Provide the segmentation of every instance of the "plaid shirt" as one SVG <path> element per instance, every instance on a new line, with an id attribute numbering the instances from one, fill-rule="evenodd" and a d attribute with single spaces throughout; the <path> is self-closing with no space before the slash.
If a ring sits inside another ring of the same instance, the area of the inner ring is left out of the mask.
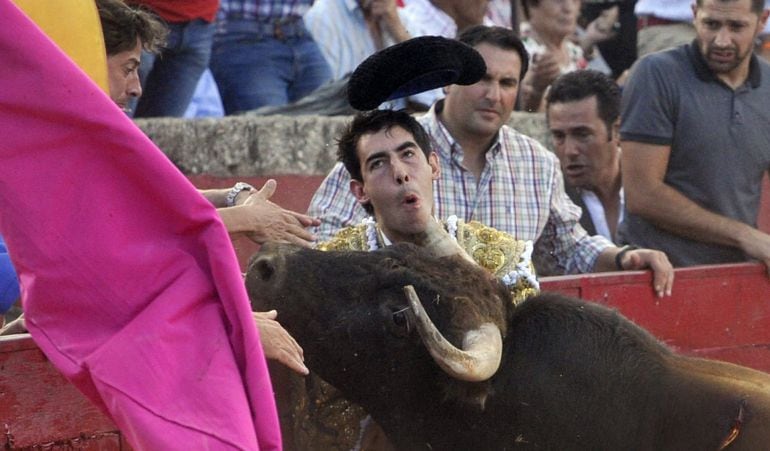
<path id="1" fill-rule="evenodd" d="M 256 20 L 260 22 L 272 22 L 276 20 L 294 17 L 302 17 L 309 8 L 312 2 L 311 0 L 221 0 L 220 6 L 217 17 L 217 21 L 222 25 L 229 20 Z"/>
<path id="2" fill-rule="evenodd" d="M 536 241 L 534 261 L 540 275 L 592 272 L 599 253 L 613 244 L 601 236 L 589 236 L 579 223 L 581 210 L 571 202 L 564 191 L 562 177 L 557 158 L 539 143 L 507 126 L 501 128 L 497 142 L 487 151 L 485 167 L 479 180 L 469 171 L 462 166 L 463 150 L 436 117 L 436 107 L 441 108 L 443 102 L 439 102 L 419 120 L 432 139 L 433 149 L 439 155 L 441 175 L 434 183 L 434 214 L 438 217 L 457 216 L 467 222 L 474 220 L 508 233 L 518 239 Z M 338 163 L 324 181 L 312 199 L 308 214 L 320 218 L 323 224 L 314 231 L 322 241 L 328 240 L 340 228 L 360 223 L 367 214 L 349 190 L 350 177 L 342 164 Z"/>

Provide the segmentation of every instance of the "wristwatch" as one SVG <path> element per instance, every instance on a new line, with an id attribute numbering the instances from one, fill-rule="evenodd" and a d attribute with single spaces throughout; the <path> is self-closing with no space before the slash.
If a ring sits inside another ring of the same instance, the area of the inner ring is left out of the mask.
<path id="1" fill-rule="evenodd" d="M 250 192 L 255 190 L 253 186 L 247 183 L 241 182 L 237 182 L 230 190 L 226 196 L 225 203 L 226 207 L 231 207 L 235 206 L 235 200 L 239 193 L 246 190 L 250 191 Z"/>

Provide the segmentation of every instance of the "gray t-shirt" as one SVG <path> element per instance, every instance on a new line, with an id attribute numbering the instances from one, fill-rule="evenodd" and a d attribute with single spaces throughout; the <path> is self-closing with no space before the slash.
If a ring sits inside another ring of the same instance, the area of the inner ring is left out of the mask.
<path id="1" fill-rule="evenodd" d="M 664 182 L 705 209 L 756 227 L 763 174 L 770 166 L 770 65 L 752 55 L 749 77 L 743 85 L 733 90 L 714 76 L 695 45 L 691 44 L 647 56 L 636 64 L 623 94 L 621 140 L 672 146 Z M 747 257 L 737 248 L 709 244 L 684 238 L 660 229 L 641 217 L 627 213 L 619 231 L 620 241 L 665 251 L 675 266 L 746 261 Z"/>

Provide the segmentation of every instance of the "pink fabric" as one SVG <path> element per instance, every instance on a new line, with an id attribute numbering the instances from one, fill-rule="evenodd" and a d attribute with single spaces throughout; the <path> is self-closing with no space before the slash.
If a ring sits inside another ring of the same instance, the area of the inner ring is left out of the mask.
<path id="1" fill-rule="evenodd" d="M 195 190 L 189 182 L 94 83 L 62 54 L 9 0 L 0 0 L 0 61 L 0 197 L 0 226 L 22 281 L 24 310 L 31 335 L 56 367 L 86 395 L 112 417 L 133 448 L 153 450 L 192 449 L 280 449 L 281 441 L 272 387 L 231 242 L 214 209 Z"/>

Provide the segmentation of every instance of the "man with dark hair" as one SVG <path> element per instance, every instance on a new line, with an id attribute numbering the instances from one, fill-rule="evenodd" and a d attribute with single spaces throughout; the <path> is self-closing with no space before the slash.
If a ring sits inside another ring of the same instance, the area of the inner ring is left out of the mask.
<path id="1" fill-rule="evenodd" d="M 624 91 L 621 128 L 622 166 L 626 200 L 626 213 L 620 232 L 620 239 L 666 251 L 675 266 L 736 262 L 754 259 L 764 262 L 770 269 L 770 235 L 757 229 L 762 179 L 770 167 L 770 101 L 770 65 L 753 54 L 754 42 L 769 18 L 763 0 L 699 0 L 693 7 L 697 37 L 693 43 L 650 55 L 636 65 Z"/>
<path id="2" fill-rule="evenodd" d="M 159 56 L 152 52 L 144 52 L 140 73 L 146 93 L 137 104 L 134 117 L 182 117 L 194 95 L 197 85 L 209 63 L 215 28 L 214 20 L 219 7 L 219 0 L 128 0 L 128 4 L 144 6 L 150 9 L 163 19 L 170 32 Z"/>
<path id="3" fill-rule="evenodd" d="M 419 121 L 430 137 L 441 167 L 439 177 L 434 182 L 434 213 L 439 219 L 455 215 L 466 222 L 477 221 L 522 240 L 535 242 L 535 266 L 540 274 L 576 273 L 651 268 L 654 272 L 654 290 L 662 296 L 670 292 L 673 281 L 673 272 L 665 254 L 644 249 L 618 248 L 601 236 L 589 236 L 579 224 L 579 210 L 565 195 L 557 158 L 539 143 L 507 126 L 517 95 L 519 83 L 526 67 L 527 56 L 515 32 L 505 28 L 480 26 L 467 29 L 457 39 L 472 45 L 485 60 L 487 71 L 480 81 L 469 86 L 453 85 L 445 87 L 446 98 L 436 103 Z M 340 163 L 327 177 L 311 202 L 309 214 L 320 218 L 322 223 L 316 235 L 325 240 L 342 227 L 359 223 L 367 214 L 349 190 L 350 176 Z"/>
<path id="4" fill-rule="evenodd" d="M 599 234 L 614 242 L 618 224 L 622 220 L 623 198 L 620 163 L 621 153 L 619 145 L 619 115 L 621 93 L 616 83 L 606 75 L 594 70 L 584 70 L 567 73 L 559 77 L 552 85 L 547 96 L 546 117 L 557 155 L 564 175 L 566 192 L 575 204 L 582 208 L 581 225 L 591 234 Z"/>
<path id="5" fill-rule="evenodd" d="M 167 30 L 163 24 L 150 13 L 144 10 L 127 6 L 122 0 L 97 0 L 96 3 L 100 18 L 107 56 L 109 87 L 109 95 L 124 111 L 128 111 L 130 101 L 143 95 L 139 75 L 139 69 L 142 50 L 153 53 L 158 52 L 164 42 Z"/>

